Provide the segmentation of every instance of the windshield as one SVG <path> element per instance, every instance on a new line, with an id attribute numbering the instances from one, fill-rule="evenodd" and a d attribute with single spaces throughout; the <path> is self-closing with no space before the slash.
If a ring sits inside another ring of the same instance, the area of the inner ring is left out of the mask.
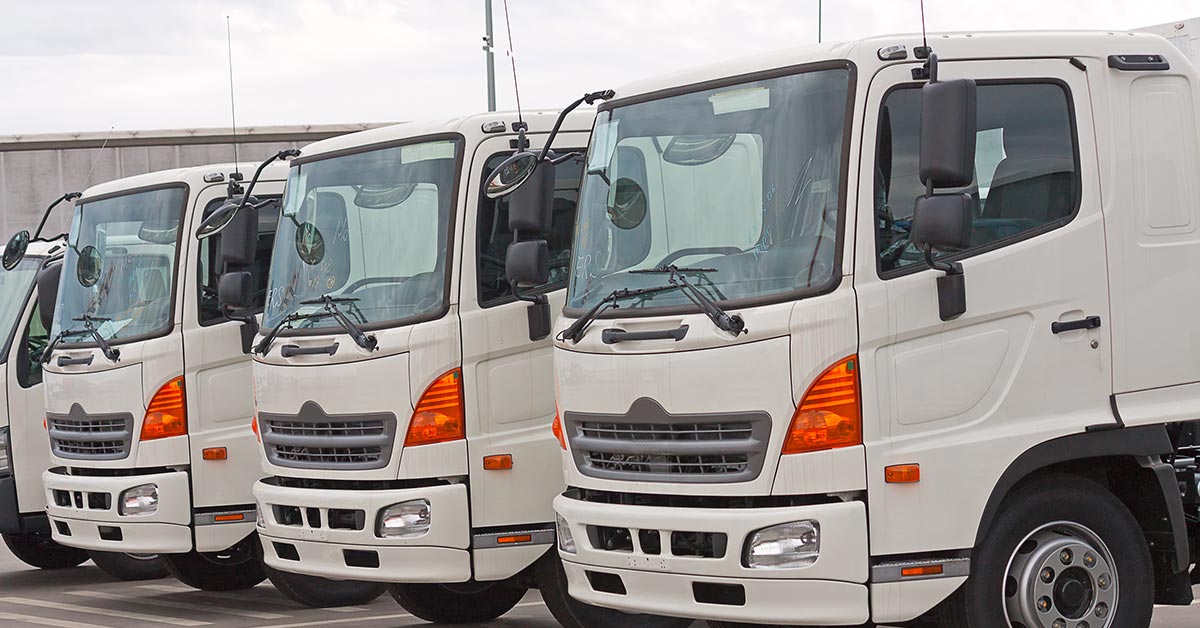
<path id="1" fill-rule="evenodd" d="M 0 356 L 0 364 L 6 361 L 14 330 L 27 303 L 36 276 L 42 262 L 42 258 L 26 257 L 12 271 L 0 271 L 0 347 L 4 348 Z"/>
<path id="2" fill-rule="evenodd" d="M 838 68 L 767 79 L 617 107 L 598 115 L 588 156 L 577 227 L 568 309 L 586 309 L 616 289 L 655 286 L 666 281 L 662 275 L 628 272 L 674 265 L 704 270 L 690 273 L 691 281 L 715 301 L 737 302 L 826 287 L 834 278 L 840 228 L 843 146 L 848 107 L 849 69 Z M 621 307 L 693 307 L 683 291 L 671 290 L 645 294 Z"/>
<path id="3" fill-rule="evenodd" d="M 439 140 L 352 154 L 293 166 L 289 175 L 271 263 L 264 327 L 275 328 L 290 314 L 307 314 L 324 309 L 320 304 L 302 303 L 329 295 L 343 299 L 339 306 L 354 323 L 367 329 L 435 315 L 444 309 L 447 296 L 447 250 L 461 143 L 456 140 Z M 307 318 L 293 324 L 296 328 L 340 327 L 333 316 Z"/>
<path id="4" fill-rule="evenodd" d="M 81 329 L 85 324 L 79 319 L 90 317 L 103 338 L 117 341 L 164 332 L 169 328 L 181 221 L 187 193 L 186 187 L 174 186 L 81 203 L 75 208 L 64 263 L 52 334 Z M 89 335 L 79 334 L 63 338 L 65 344 L 94 342 Z"/>

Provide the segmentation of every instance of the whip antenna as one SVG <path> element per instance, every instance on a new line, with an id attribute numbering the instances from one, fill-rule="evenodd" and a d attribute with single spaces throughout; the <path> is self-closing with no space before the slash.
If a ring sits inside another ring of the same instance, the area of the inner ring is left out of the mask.
<path id="1" fill-rule="evenodd" d="M 234 175 L 237 180 L 241 180 L 240 172 L 238 168 L 238 155 L 236 121 L 236 109 L 234 88 L 230 18 L 227 14 L 227 49 L 230 99 L 232 130 L 233 158 L 235 169 Z"/>
<path id="2" fill-rule="evenodd" d="M 85 190 L 90 182 L 93 172 L 109 141 L 113 132 L 113 127 L 110 126 L 110 128 L 97 153 L 93 160 L 85 178 L 83 186 L 81 186 L 80 190 Z"/>
<path id="3" fill-rule="evenodd" d="M 923 47 L 927 50 L 929 49 L 928 45 L 927 36 L 925 15 L 924 6 L 924 0 L 920 0 L 920 5 L 921 23 L 923 43 Z"/>
<path id="4" fill-rule="evenodd" d="M 517 71 L 515 57 L 513 49 L 513 40 L 511 32 L 511 25 L 508 8 L 508 1 L 504 0 L 505 21 L 509 47 L 508 54 L 511 63 L 518 116 L 518 121 L 523 126 L 523 120 L 517 75 Z"/>

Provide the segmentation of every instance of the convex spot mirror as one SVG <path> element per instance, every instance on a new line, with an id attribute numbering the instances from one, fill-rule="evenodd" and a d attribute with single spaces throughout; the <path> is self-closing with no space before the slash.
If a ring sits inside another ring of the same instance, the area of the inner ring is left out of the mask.
<path id="1" fill-rule="evenodd" d="M 228 199 L 204 218 L 196 232 L 196 237 L 201 240 L 214 236 L 224 230 L 232 221 L 242 201 L 242 196 L 233 196 Z M 250 198 L 247 205 L 252 204 L 256 199 Z"/>
<path id="2" fill-rule="evenodd" d="M 539 167 L 538 154 L 526 151 L 516 153 L 501 163 L 489 177 L 485 185 L 485 195 L 490 199 L 497 199 L 510 193 L 522 186 Z"/>
<path id="3" fill-rule="evenodd" d="M 5 271 L 13 270 L 20 262 L 23 259 L 28 247 L 31 237 L 29 231 L 23 230 L 13 236 L 8 242 L 4 250 L 2 258 L 2 265 Z"/>
<path id="4" fill-rule="evenodd" d="M 641 225 L 647 215 L 647 204 L 645 191 L 634 179 L 622 177 L 617 179 L 611 187 L 607 211 L 609 218 L 613 225 L 620 229 L 626 230 L 633 229 Z"/>
<path id="5" fill-rule="evenodd" d="M 295 238 L 295 250 L 302 261 L 309 266 L 314 266 L 318 264 L 324 259 L 326 250 L 324 237 L 321 231 L 314 223 L 304 222 L 297 228 Z"/>
<path id="6" fill-rule="evenodd" d="M 102 256 L 95 246 L 87 245 L 78 251 L 77 275 L 77 279 L 80 285 L 87 287 L 94 286 L 100 279 L 103 263 Z"/>

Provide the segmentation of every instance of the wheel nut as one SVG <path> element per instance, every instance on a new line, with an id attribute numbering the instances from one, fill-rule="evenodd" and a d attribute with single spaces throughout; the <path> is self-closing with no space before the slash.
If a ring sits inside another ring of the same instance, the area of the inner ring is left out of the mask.
<path id="1" fill-rule="evenodd" d="M 1085 554 L 1084 561 L 1084 565 L 1089 568 L 1095 567 L 1097 560 L 1094 554 L 1090 553 Z"/>
<path id="2" fill-rule="evenodd" d="M 1040 611 L 1044 612 L 1048 612 L 1052 607 L 1052 602 L 1050 598 L 1043 596 L 1038 600 L 1037 604 Z"/>
<path id="3" fill-rule="evenodd" d="M 1105 602 L 1100 602 L 1096 607 L 1094 613 L 1097 618 L 1102 619 L 1106 618 L 1108 614 L 1109 610 L 1108 606 Z"/>
<path id="4" fill-rule="evenodd" d="M 1089 622 L 1085 621 L 1080 621 L 1076 626 L 1076 628 L 1090 628 Z"/>
<path id="5" fill-rule="evenodd" d="M 1065 549 L 1060 552 L 1060 560 L 1064 565 L 1068 565 L 1072 562 L 1074 557 L 1073 552 L 1069 549 Z"/>
<path id="6" fill-rule="evenodd" d="M 1056 619 L 1052 624 L 1052 628 L 1066 628 L 1066 622 L 1061 619 Z"/>
<path id="7" fill-rule="evenodd" d="M 1097 583 L 1099 587 L 1103 590 L 1107 590 L 1110 586 L 1111 582 L 1110 578 L 1108 574 L 1101 574 L 1097 579 Z"/>
<path id="8" fill-rule="evenodd" d="M 1055 574 L 1054 570 L 1050 567 L 1046 567 L 1041 571 L 1040 576 L 1041 581 L 1048 584 L 1054 580 Z"/>

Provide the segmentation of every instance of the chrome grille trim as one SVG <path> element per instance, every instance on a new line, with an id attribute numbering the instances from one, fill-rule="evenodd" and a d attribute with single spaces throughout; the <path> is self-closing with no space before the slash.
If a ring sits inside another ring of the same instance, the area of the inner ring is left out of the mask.
<path id="1" fill-rule="evenodd" d="M 396 437 L 397 419 L 393 413 L 382 413 L 343 415 L 328 415 L 316 402 L 306 401 L 296 415 L 259 413 L 259 425 L 262 441 L 267 458 L 272 464 L 283 467 L 310 469 L 372 470 L 386 467 L 390 461 Z"/>
<path id="2" fill-rule="evenodd" d="M 726 483 L 752 481 L 761 473 L 772 426 L 770 415 L 766 412 L 672 415 L 653 399 L 641 398 L 634 402 L 625 415 L 567 412 L 563 414 L 564 426 L 577 467 L 584 475 L 606 479 L 687 483 Z"/>
<path id="3" fill-rule="evenodd" d="M 129 456 L 132 442 L 134 419 L 131 413 L 87 414 L 79 404 L 75 402 L 67 414 L 46 413 L 47 425 L 52 451 L 58 458 L 80 460 L 120 460 Z"/>

